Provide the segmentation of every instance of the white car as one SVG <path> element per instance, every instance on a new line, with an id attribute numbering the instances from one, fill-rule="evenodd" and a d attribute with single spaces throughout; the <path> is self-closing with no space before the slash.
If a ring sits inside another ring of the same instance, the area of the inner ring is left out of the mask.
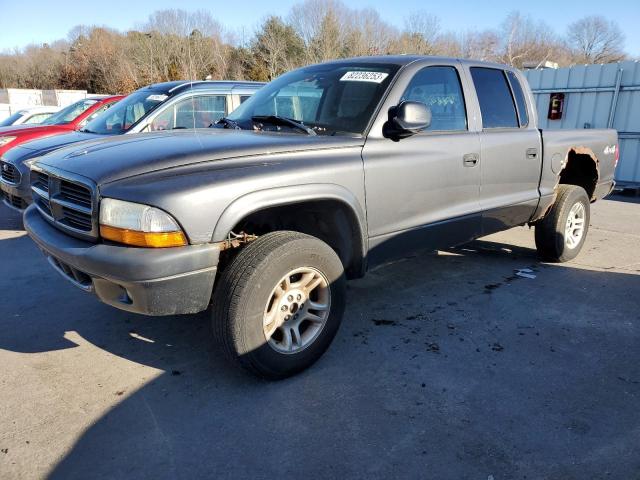
<path id="1" fill-rule="evenodd" d="M 0 127 L 17 125 L 38 124 L 45 120 L 54 113 L 60 110 L 61 107 L 55 106 L 39 106 L 37 107 L 32 107 L 18 110 L 8 117 L 0 121 Z"/>

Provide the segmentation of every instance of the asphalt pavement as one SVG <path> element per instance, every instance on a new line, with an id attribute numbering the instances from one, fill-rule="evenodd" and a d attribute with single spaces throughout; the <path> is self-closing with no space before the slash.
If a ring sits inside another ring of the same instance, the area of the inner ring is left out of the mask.
<path id="1" fill-rule="evenodd" d="M 112 309 L 64 281 L 55 273 L 20 227 L 20 218 L 6 207 L 0 207 L 0 478 L 117 479 L 273 478 L 530 479 L 640 479 L 640 198 L 616 196 L 593 205 L 591 228 L 583 253 L 574 261 L 563 265 L 540 263 L 535 254 L 532 229 L 518 228 L 435 254 L 421 254 L 376 269 L 365 278 L 349 283 L 347 312 L 334 344 L 315 366 L 295 378 L 273 383 L 257 380 L 228 365 L 213 343 L 209 316 L 150 318 Z"/>

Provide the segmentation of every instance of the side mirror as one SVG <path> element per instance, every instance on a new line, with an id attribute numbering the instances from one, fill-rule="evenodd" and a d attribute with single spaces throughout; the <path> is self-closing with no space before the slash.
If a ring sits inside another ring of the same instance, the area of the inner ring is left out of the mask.
<path id="1" fill-rule="evenodd" d="M 420 102 L 408 101 L 403 101 L 398 106 L 394 107 L 389 110 L 389 120 L 384 124 L 383 132 L 385 136 L 396 141 L 402 138 L 406 138 L 422 131 L 429 127 L 431 123 L 431 111 L 426 105 Z"/>

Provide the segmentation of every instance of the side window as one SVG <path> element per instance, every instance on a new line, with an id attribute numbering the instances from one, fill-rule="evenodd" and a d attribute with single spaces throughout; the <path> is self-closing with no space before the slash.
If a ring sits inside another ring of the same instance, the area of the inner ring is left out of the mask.
<path id="1" fill-rule="evenodd" d="M 97 109 L 82 121 L 80 125 L 83 126 L 107 110 L 117 102 L 111 102 Z"/>
<path id="2" fill-rule="evenodd" d="M 240 98 L 240 104 L 244 103 L 247 100 L 252 96 L 249 95 L 241 95 Z"/>
<path id="3" fill-rule="evenodd" d="M 178 129 L 206 128 L 220 119 L 226 114 L 226 95 L 207 95 L 186 98 L 169 107 L 158 115 L 151 123 L 151 131 Z"/>
<path id="4" fill-rule="evenodd" d="M 50 116 L 51 116 L 51 113 L 36 113 L 23 122 L 25 124 L 38 124 L 40 123 Z"/>
<path id="5" fill-rule="evenodd" d="M 426 131 L 459 131 L 467 129 L 467 123 L 465 103 L 460 80 L 456 68 L 448 66 L 434 66 L 422 69 L 414 76 L 402 97 L 401 101 L 414 101 L 423 103 L 430 108 L 432 116 L 431 124 Z"/>
<path id="6" fill-rule="evenodd" d="M 507 74 L 515 98 L 518 111 L 519 122 L 521 127 L 524 127 L 528 125 L 529 121 L 527 109 L 527 104 L 521 83 L 513 72 L 509 71 L 508 70 Z"/>
<path id="7" fill-rule="evenodd" d="M 209 95 L 205 96 L 194 97 L 193 106 L 193 110 L 187 113 L 192 116 L 191 123 L 195 118 L 194 128 L 207 128 L 212 124 L 216 122 L 226 115 L 226 109 L 227 99 L 226 95 Z"/>
<path id="8" fill-rule="evenodd" d="M 480 106 L 482 118 L 483 128 L 519 128 L 516 109 L 507 79 L 503 70 L 490 68 L 472 67 L 471 73 L 476 90 Z"/>
<path id="9" fill-rule="evenodd" d="M 174 128 L 175 122 L 175 105 L 170 107 L 166 108 L 157 115 L 153 120 L 150 125 L 150 129 L 153 131 L 170 130 Z"/>

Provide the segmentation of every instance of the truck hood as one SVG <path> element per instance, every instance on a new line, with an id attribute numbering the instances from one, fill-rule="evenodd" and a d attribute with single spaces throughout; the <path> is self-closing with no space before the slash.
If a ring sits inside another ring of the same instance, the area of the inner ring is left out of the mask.
<path id="1" fill-rule="evenodd" d="M 126 135 L 82 143 L 57 150 L 39 160 L 38 165 L 51 167 L 83 176 L 99 184 L 103 184 L 146 173 L 200 163 L 232 158 L 321 149 L 362 146 L 364 142 L 363 138 L 351 137 L 310 136 L 294 133 L 288 134 L 267 132 L 212 129 L 203 129 Z"/>

